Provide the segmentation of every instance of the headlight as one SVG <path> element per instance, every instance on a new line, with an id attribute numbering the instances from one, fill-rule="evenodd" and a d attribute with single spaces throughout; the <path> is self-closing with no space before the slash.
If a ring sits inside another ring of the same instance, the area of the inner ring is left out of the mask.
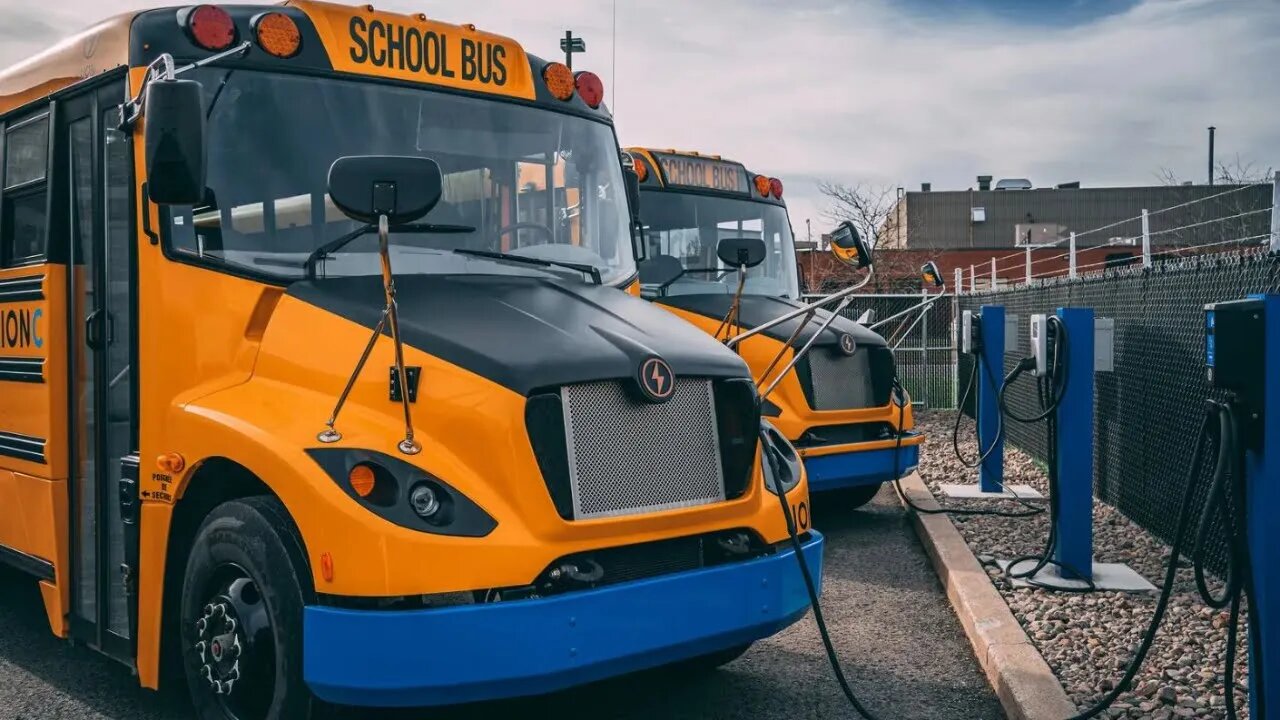
<path id="1" fill-rule="evenodd" d="M 761 445 L 763 471 L 766 489 L 777 495 L 780 484 L 784 495 L 788 493 L 798 485 L 802 474 L 801 460 L 794 446 L 768 421 L 761 421 L 763 443 Z"/>
<path id="2" fill-rule="evenodd" d="M 405 461 L 376 451 L 338 448 L 313 448 L 306 451 L 349 497 L 366 509 L 399 526 L 427 533 L 469 537 L 485 537 L 497 526 L 496 521 L 482 509 L 450 484 Z"/>

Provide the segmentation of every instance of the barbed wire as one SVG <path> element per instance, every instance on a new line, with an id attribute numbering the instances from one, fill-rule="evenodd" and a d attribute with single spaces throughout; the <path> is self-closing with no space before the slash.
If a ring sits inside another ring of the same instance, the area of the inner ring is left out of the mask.
<path id="1" fill-rule="evenodd" d="M 1146 213 L 1147 218 L 1175 210 L 1206 202 L 1246 190 L 1271 184 L 1269 181 L 1237 186 L 1225 191 L 1152 211 Z M 1132 222 L 1141 221 L 1143 214 L 1113 222 L 1096 228 L 1074 233 L 1077 240 L 1082 237 L 1113 228 Z M 997 265 L 1011 258 L 1023 256 L 1026 248 L 1017 252 L 997 258 Z M 1035 247 L 1040 248 L 1054 247 L 1069 239 L 1069 236 Z M 1008 269 L 1015 268 L 1019 265 L 1011 265 Z"/>

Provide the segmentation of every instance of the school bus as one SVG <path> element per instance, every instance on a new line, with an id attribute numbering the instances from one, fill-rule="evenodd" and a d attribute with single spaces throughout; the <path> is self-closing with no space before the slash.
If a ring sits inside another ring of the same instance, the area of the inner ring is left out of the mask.
<path id="1" fill-rule="evenodd" d="M 52 633 L 124 662 L 147 689 L 184 674 L 199 718 L 305 718 L 328 705 L 428 706 L 541 693 L 665 663 L 714 666 L 799 618 L 809 607 L 796 553 L 820 574 L 822 536 L 809 528 L 806 479 L 792 447 L 767 432 L 747 365 L 697 329 L 622 291 L 636 283 L 634 181 L 628 181 L 599 78 L 528 54 L 512 39 L 415 15 L 300 0 L 277 6 L 189 6 L 142 11 L 106 20 L 0 74 L 0 558 L 38 581 Z"/>
<path id="2" fill-rule="evenodd" d="M 642 292 L 661 306 L 727 342 L 736 331 L 753 329 L 801 307 L 795 243 L 779 179 L 751 173 L 741 164 L 718 156 L 677 150 L 633 147 L 628 150 L 639 180 L 647 258 L 676 258 L 684 270 L 672 281 L 642 286 Z M 882 483 L 914 471 L 923 436 L 915 432 L 910 402 L 906 392 L 895 385 L 895 357 L 882 337 L 856 322 L 820 309 L 808 321 L 802 316 L 778 324 L 735 345 L 763 389 L 771 389 L 764 401 L 764 414 L 797 447 L 806 467 L 811 491 L 827 493 L 824 501 L 840 507 L 857 507 L 872 499 Z M 765 242 L 765 260 L 742 277 L 717 256 L 717 243 L 733 238 L 757 238 Z M 731 323 L 726 322 L 740 281 L 742 292 Z M 782 373 L 807 346 L 792 372 Z"/>

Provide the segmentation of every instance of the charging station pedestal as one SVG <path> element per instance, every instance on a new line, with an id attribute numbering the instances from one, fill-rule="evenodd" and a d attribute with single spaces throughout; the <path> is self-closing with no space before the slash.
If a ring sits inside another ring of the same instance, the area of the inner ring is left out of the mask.
<path id="1" fill-rule="evenodd" d="M 1280 545 L 1280 524 L 1274 519 L 1280 504 L 1280 374 L 1273 369 L 1280 360 L 1280 294 L 1253 296 L 1244 300 L 1206 306 L 1206 358 L 1213 386 L 1235 392 L 1254 426 L 1245 432 L 1245 467 L 1246 507 L 1253 598 L 1249 601 L 1251 716 L 1258 720 L 1280 720 L 1280 634 L 1275 623 L 1280 622 L 1280 563 L 1274 554 Z M 1259 701 L 1265 695 L 1269 703 L 1263 708 Z M 1264 659 L 1261 673 L 1258 667 L 1258 658 Z"/>
<path id="2" fill-rule="evenodd" d="M 1094 446 L 1094 375 L 1098 362 L 1095 352 L 1096 325 L 1093 310 L 1089 308 L 1059 308 L 1056 314 L 1065 327 L 1068 339 L 1065 356 L 1066 386 L 1057 413 L 1057 495 L 1051 500 L 1057 504 L 1058 511 L 1053 530 L 1058 538 L 1052 559 L 1061 565 L 1049 565 L 1031 578 L 1013 580 L 1014 586 L 1041 585 L 1051 587 L 1074 587 L 1082 575 L 1090 578 L 1097 590 L 1154 592 L 1157 588 L 1127 565 L 1093 562 L 1092 521 Z M 1031 569 L 1029 562 L 1014 569 Z"/>
<path id="3" fill-rule="evenodd" d="M 981 348 L 975 359 L 977 367 L 975 410 L 979 452 L 992 448 L 979 467 L 979 484 L 940 484 L 940 491 L 948 497 L 955 499 L 1013 498 L 1038 499 L 1043 496 L 1028 485 L 1005 486 L 1003 477 L 1004 439 L 998 435 L 1001 426 L 999 400 L 999 384 L 1004 378 L 1004 359 L 1006 347 L 1006 317 L 1004 306 L 984 305 L 981 310 Z"/>

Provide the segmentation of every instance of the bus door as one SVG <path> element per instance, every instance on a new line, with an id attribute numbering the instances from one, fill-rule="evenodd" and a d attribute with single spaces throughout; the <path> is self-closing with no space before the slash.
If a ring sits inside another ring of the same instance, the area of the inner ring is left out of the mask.
<path id="1" fill-rule="evenodd" d="M 69 218 L 52 241 L 65 243 L 68 271 L 70 470 L 71 560 L 72 564 L 71 633 L 77 640 L 127 663 L 133 664 L 136 614 L 134 595 L 136 556 L 137 501 L 134 495 L 122 514 L 122 494 L 131 478 L 136 492 L 138 441 L 135 350 L 136 297 L 134 275 L 136 252 L 132 231 L 132 157 L 130 136 L 118 130 L 118 107 L 124 92 L 121 82 L 114 82 L 57 105 L 58 161 L 65 169 L 60 202 L 65 202 Z"/>

